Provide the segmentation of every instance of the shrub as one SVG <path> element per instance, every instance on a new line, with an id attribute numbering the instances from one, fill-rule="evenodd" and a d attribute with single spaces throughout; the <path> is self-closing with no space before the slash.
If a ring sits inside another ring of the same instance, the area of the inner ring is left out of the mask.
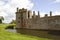
<path id="1" fill-rule="evenodd" d="M 4 29 L 14 29 L 14 28 L 16 25 L 15 24 L 11 24 L 9 25 Z"/>

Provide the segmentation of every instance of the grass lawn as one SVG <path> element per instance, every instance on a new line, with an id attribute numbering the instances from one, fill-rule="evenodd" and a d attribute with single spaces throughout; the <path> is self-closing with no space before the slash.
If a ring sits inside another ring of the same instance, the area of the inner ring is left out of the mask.
<path id="1" fill-rule="evenodd" d="M 5 27 L 9 25 L 10 24 L 0 24 L 0 40 L 51 40 L 47 38 L 42 38 L 34 36 L 25 35 L 16 33 L 8 32 L 4 29 Z"/>

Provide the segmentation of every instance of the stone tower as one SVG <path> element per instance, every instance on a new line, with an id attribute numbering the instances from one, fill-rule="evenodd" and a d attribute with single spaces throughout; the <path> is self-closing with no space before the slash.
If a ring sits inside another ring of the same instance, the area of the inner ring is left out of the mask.
<path id="1" fill-rule="evenodd" d="M 31 15 L 32 11 L 30 9 L 28 12 L 28 19 L 29 19 L 32 17 L 32 13 Z"/>
<path id="2" fill-rule="evenodd" d="M 52 11 L 50 11 L 50 16 L 52 16 Z"/>
<path id="3" fill-rule="evenodd" d="M 18 9 L 17 7 L 16 17 L 16 21 L 17 19 L 16 24 L 16 28 L 25 28 L 26 26 L 26 21 L 28 17 L 27 10 L 28 9 L 21 8 L 23 9 Z"/>

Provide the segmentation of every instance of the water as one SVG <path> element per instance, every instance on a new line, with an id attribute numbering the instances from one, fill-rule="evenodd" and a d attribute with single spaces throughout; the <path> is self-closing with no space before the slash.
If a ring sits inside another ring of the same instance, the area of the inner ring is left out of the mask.
<path id="1" fill-rule="evenodd" d="M 17 33 L 16 32 L 16 30 L 14 29 L 6 29 L 6 31 L 11 32 Z"/>

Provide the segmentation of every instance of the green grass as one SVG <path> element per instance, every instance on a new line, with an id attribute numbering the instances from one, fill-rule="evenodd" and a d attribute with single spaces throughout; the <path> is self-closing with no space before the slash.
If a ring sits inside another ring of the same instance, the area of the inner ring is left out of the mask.
<path id="1" fill-rule="evenodd" d="M 9 32 L 5 30 L 5 27 L 9 25 L 10 24 L 0 24 L 0 40 L 51 40 L 47 38 L 42 38 L 34 36 L 25 35 L 16 33 Z"/>

